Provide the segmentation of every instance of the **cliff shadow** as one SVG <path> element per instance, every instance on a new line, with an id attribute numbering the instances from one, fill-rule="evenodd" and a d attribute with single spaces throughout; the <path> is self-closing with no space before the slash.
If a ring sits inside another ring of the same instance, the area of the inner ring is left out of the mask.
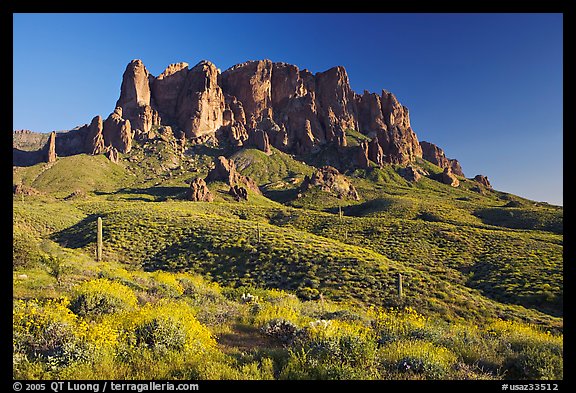
<path id="1" fill-rule="evenodd" d="M 131 187 L 122 188 L 112 192 L 95 191 L 95 195 L 127 195 L 142 196 L 147 195 L 154 198 L 154 201 L 163 201 L 169 198 L 176 199 L 186 199 L 186 196 L 189 190 L 189 187 L 175 186 L 172 187 L 168 186 L 151 186 L 153 187 L 137 188 L 129 188 Z M 128 197 L 129 200 L 137 200 L 150 201 L 150 200 L 142 197 L 132 198 Z"/>
<path id="2" fill-rule="evenodd" d="M 26 167 L 32 166 L 44 161 L 44 155 L 42 150 L 27 151 L 18 149 L 19 148 L 13 148 L 13 166 Z"/>

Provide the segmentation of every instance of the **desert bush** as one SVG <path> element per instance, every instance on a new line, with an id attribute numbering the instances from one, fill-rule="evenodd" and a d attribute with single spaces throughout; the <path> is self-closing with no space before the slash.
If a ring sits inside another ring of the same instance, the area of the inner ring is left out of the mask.
<path id="1" fill-rule="evenodd" d="M 283 319 L 277 318 L 279 319 L 273 319 L 267 322 L 261 329 L 262 333 L 275 339 L 279 341 L 284 344 L 289 344 L 293 342 L 297 336 L 300 330 L 295 324 L 289 321 Z"/>
<path id="2" fill-rule="evenodd" d="M 296 294 L 300 299 L 305 300 L 315 300 L 319 299 L 320 295 L 319 289 L 307 287 L 302 287 L 304 288 L 299 288 L 296 292 Z"/>
<path id="3" fill-rule="evenodd" d="M 154 285 L 151 289 L 151 291 L 163 297 L 171 297 L 176 298 L 183 295 L 184 289 L 174 274 L 166 272 L 161 271 L 157 271 L 153 273 L 152 272 L 151 277 L 154 281 Z"/>
<path id="4" fill-rule="evenodd" d="M 38 245 L 38 241 L 28 233 L 18 230 L 15 226 L 13 234 L 13 268 L 32 267 L 38 264 L 41 259 L 41 251 Z"/>
<path id="5" fill-rule="evenodd" d="M 133 309 L 137 304 L 137 299 L 131 289 L 119 283 L 110 281 L 106 279 L 96 279 L 81 284 L 75 288 L 75 295 L 70 304 L 70 309 L 76 314 L 82 316 L 88 315 L 95 316 Z"/>

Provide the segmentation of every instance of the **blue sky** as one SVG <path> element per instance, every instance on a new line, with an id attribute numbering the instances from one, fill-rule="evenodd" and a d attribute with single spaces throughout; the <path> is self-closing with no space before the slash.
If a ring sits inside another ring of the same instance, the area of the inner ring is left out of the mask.
<path id="1" fill-rule="evenodd" d="M 449 158 L 458 158 L 467 177 L 486 174 L 495 188 L 539 201 L 562 205 L 563 83 L 563 14 L 14 14 L 13 128 L 45 132 L 68 129 L 89 122 L 97 113 L 105 117 L 113 110 L 119 95 L 122 74 L 129 60 L 140 58 L 153 75 L 158 75 L 170 63 L 185 61 L 192 66 L 202 59 L 210 60 L 223 70 L 235 64 L 249 60 L 266 58 L 290 63 L 317 73 L 340 64 L 346 68 L 352 87 L 356 92 L 389 90 L 410 110 L 412 126 L 420 140 L 427 140 L 442 147 Z"/>

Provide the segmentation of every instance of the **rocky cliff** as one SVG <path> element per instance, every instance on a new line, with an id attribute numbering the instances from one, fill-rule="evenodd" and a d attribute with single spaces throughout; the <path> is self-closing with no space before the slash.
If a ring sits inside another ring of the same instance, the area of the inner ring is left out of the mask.
<path id="1" fill-rule="evenodd" d="M 245 146 L 255 147 L 270 154 L 272 146 L 285 152 L 300 155 L 314 154 L 328 146 L 335 146 L 339 152 L 348 147 L 347 133 L 352 130 L 368 137 L 360 146 L 354 146 L 352 165 L 359 167 L 381 166 L 389 163 L 406 165 L 424 154 L 424 158 L 444 168 L 449 167 L 454 174 L 464 176 L 457 161 L 447 159 L 441 149 L 425 142 L 421 144 L 411 126 L 408 109 L 399 102 L 393 94 L 385 90 L 378 94 L 365 91 L 360 96 L 351 89 L 345 67 L 339 66 L 315 74 L 293 65 L 265 60 L 250 61 L 236 65 L 222 72 L 210 61 L 202 61 L 191 68 L 184 62 L 169 65 L 158 77 L 151 75 L 141 60 L 133 60 L 126 67 L 120 88 L 120 96 L 112 113 L 103 122 L 100 115 L 71 135 L 56 133 L 55 138 L 55 154 L 59 156 L 81 153 L 100 154 L 114 148 L 123 153 L 129 153 L 133 139 L 142 140 L 153 134 L 154 126 L 170 125 L 179 139 L 181 134 L 193 144 L 209 140 L 238 147 Z M 15 139 L 31 139 L 27 134 L 14 135 Z"/>

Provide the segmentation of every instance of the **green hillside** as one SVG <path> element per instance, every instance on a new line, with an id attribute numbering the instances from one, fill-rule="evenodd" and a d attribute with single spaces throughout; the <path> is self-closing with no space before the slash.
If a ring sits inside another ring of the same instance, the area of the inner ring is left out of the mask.
<path id="1" fill-rule="evenodd" d="M 192 145 L 181 155 L 173 144 L 158 140 L 139 144 L 116 165 L 103 156 L 80 155 L 60 158 L 54 163 L 13 169 L 13 183 L 29 185 L 41 194 L 13 196 L 15 378 L 86 379 L 176 378 L 253 379 L 562 379 L 563 283 L 563 209 L 483 188 L 472 180 L 460 178 L 460 187 L 454 188 L 426 177 L 413 184 L 401 178 L 399 165 L 344 172 L 357 190 L 361 200 L 342 199 L 315 188 L 301 194 L 299 185 L 315 168 L 275 149 L 268 155 L 256 149 L 242 149 L 231 156 L 240 172 L 256 181 L 264 195 L 250 192 L 247 201 L 237 202 L 227 193 L 229 186 L 219 181 L 207 184 L 215 198 L 213 202 L 186 201 L 190 180 L 207 175 L 215 157 L 231 154 L 227 149 Z M 97 216 L 103 218 L 104 262 L 95 262 Z M 430 173 L 440 173 L 441 169 L 422 160 L 415 163 Z M 398 289 L 399 274 L 402 278 L 402 295 Z"/>

